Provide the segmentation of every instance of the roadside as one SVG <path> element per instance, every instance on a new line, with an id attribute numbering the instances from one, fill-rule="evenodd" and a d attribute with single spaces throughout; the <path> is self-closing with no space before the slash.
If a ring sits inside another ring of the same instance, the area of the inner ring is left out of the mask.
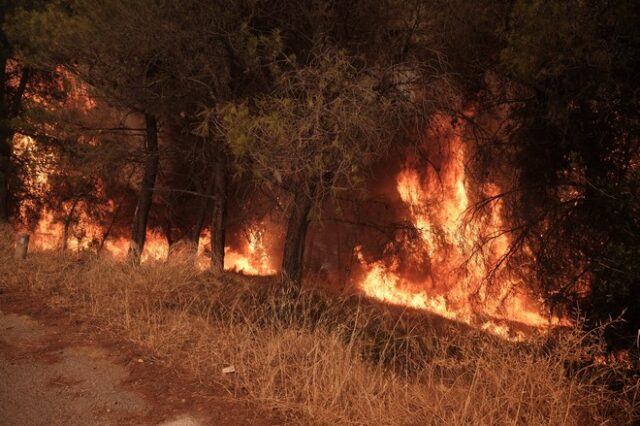
<path id="1" fill-rule="evenodd" d="M 222 389 L 197 383 L 190 383 L 177 371 L 167 368 L 134 346 L 105 335 L 68 313 L 51 311 L 31 296 L 5 293 L 0 295 L 0 419 L 3 426 L 72 425 L 264 425 L 281 424 L 273 414 L 245 401 L 235 399 Z"/>

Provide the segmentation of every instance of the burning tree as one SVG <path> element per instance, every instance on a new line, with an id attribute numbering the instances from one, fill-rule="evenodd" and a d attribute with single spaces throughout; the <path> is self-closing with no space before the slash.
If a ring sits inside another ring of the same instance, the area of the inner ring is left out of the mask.
<path id="1" fill-rule="evenodd" d="M 227 27 L 235 27 L 233 7 L 194 0 L 188 8 L 185 4 L 159 6 L 153 1 L 113 1 L 96 5 L 92 2 L 74 2 L 70 8 L 53 5 L 33 12 L 21 11 L 13 18 L 22 24 L 14 27 L 14 36 L 32 49 L 31 61 L 50 66 L 62 65 L 79 79 L 90 86 L 96 99 L 134 117 L 125 119 L 126 125 L 114 130 L 129 131 L 131 126 L 144 128 L 144 153 L 138 198 L 131 233 L 130 256 L 137 263 L 144 247 L 148 219 L 154 198 L 158 201 L 156 184 L 162 155 L 171 163 L 179 154 L 190 155 L 198 148 L 202 151 L 197 160 L 211 177 L 205 177 L 192 188 L 191 175 L 178 184 L 185 187 L 165 188 L 164 192 L 189 193 L 203 198 L 195 223 L 192 239 L 197 247 L 209 199 L 213 198 L 211 216 L 213 253 L 224 253 L 224 216 L 226 200 L 226 155 L 213 140 L 203 145 L 190 134 L 201 104 L 230 96 L 229 69 L 234 52 L 229 41 L 235 35 Z M 200 51 L 195 57 L 181 54 L 186 47 Z M 55 47 L 46 44 L 50 33 L 56 40 Z M 193 142 L 193 147 L 185 149 L 181 139 Z M 221 265 L 222 256 L 213 256 L 215 266 Z M 210 25 L 211 32 L 200 31 L 206 25 Z M 191 13 L 182 13 L 184 5 Z M 235 82 L 242 83 L 242 78 L 235 78 Z"/>
<path id="2" fill-rule="evenodd" d="M 16 130 L 14 122 L 22 112 L 23 99 L 32 71 L 18 62 L 13 48 L 3 28 L 7 18 L 16 6 L 15 2 L 7 1 L 0 4 L 0 223 L 6 223 L 9 218 L 9 198 L 10 194 L 9 185 L 11 178 L 11 144 Z"/>
<path id="3" fill-rule="evenodd" d="M 142 2 L 136 2 L 125 7 L 117 2 L 106 2 L 97 7 L 87 2 L 75 2 L 69 14 L 64 8 L 57 9 L 55 5 L 30 13 L 21 10 L 16 18 L 23 21 L 34 33 L 22 37 L 34 47 L 33 61 L 52 66 L 62 65 L 96 90 L 96 95 L 116 106 L 136 113 L 142 121 L 145 129 L 145 157 L 139 193 L 131 233 L 130 257 L 137 263 L 145 243 L 147 224 L 159 163 L 158 140 L 158 106 L 154 96 L 157 92 L 159 71 L 155 63 L 158 50 L 154 44 L 145 41 L 154 36 L 153 27 L 142 23 L 150 21 L 141 19 L 142 14 L 148 16 L 153 10 Z M 56 41 L 55 46 L 42 47 L 39 31 L 49 32 Z M 138 42 L 131 42 L 134 36 L 138 36 Z"/>
<path id="4" fill-rule="evenodd" d="M 256 97 L 247 102 L 227 105 L 220 109 L 221 125 L 231 150 L 237 158 L 239 164 L 270 184 L 283 187 L 292 194 L 282 266 L 282 275 L 297 285 L 301 284 L 306 232 L 310 221 L 318 213 L 324 199 L 331 195 L 352 190 L 361 183 L 362 172 L 375 159 L 383 155 L 394 141 L 398 127 L 398 117 L 405 111 L 403 94 L 383 94 L 378 90 L 379 80 L 372 69 L 363 69 L 357 65 L 356 60 L 335 49 L 318 50 L 307 66 L 298 66 L 294 63 L 287 63 L 292 69 L 283 71 L 278 77 L 274 91 L 267 95 Z"/>
<path id="5" fill-rule="evenodd" d="M 637 2 L 597 3 L 571 1 L 553 5 L 535 1 L 519 1 L 513 9 L 502 62 L 508 76 L 515 81 L 515 96 L 521 99 L 508 112 L 515 125 L 509 137 L 513 147 L 511 163 L 518 173 L 514 178 L 513 216 L 518 224 L 526 224 L 526 243 L 536 255 L 538 278 L 548 292 L 560 300 L 583 303 L 592 319 L 602 320 L 626 310 L 627 325 L 618 329 L 628 345 L 636 336 L 640 317 L 640 277 L 636 259 L 640 244 L 639 202 L 640 129 L 637 69 L 640 65 L 640 34 L 637 23 L 640 18 L 640 7 Z M 591 291 L 584 291 L 584 282 L 590 282 Z M 585 305 L 581 299 L 588 294 Z"/>
<path id="6" fill-rule="evenodd" d="M 24 181 L 36 179 L 32 169 L 40 166 L 35 163 L 26 164 L 15 155 L 16 142 L 20 142 L 26 136 L 51 142 L 40 125 L 51 117 L 49 104 L 65 102 L 66 92 L 62 86 L 63 76 L 55 69 L 39 66 L 27 60 L 28 53 L 21 42 L 12 37 L 12 30 L 16 14 L 22 12 L 27 13 L 44 6 L 47 2 L 35 0 L 30 2 L 4 1 L 0 7 L 0 222 L 5 222 L 12 218 L 18 221 L 20 214 L 18 205 L 29 192 Z"/>

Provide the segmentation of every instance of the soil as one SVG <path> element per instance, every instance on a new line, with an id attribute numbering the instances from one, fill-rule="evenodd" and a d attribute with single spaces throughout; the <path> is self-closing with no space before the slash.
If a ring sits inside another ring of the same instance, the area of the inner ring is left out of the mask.
<path id="1" fill-rule="evenodd" d="M 0 293 L 0 426 L 145 425 L 182 426 L 227 425 L 271 425 L 287 423 L 275 413 L 247 400 L 236 398 L 219 385 L 190 381 L 188 376 L 175 369 L 169 368 L 136 346 L 101 332 L 71 313 L 55 311 L 28 294 Z"/>

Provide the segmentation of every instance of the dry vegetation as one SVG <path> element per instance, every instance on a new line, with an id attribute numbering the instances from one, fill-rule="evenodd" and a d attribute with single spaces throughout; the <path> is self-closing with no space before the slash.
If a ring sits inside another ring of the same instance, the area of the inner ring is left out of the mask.
<path id="1" fill-rule="evenodd" d="M 277 408 L 296 422 L 324 424 L 475 424 L 546 424 L 550 425 L 629 424 L 638 418 L 638 384 L 626 372 L 584 362 L 601 349 L 598 338 L 572 331 L 520 345 L 501 342 L 476 332 L 453 330 L 434 332 L 430 322 L 416 314 L 401 314 L 351 298 L 338 300 L 309 294 L 294 302 L 273 287 L 232 276 L 216 279 L 179 263 L 144 265 L 138 268 L 102 260 L 90 255 L 34 254 L 24 261 L 13 261 L 13 235 L 5 230 L 0 237 L 1 275 L 0 288 L 28 290 L 54 306 L 66 308 L 91 320 L 96 326 L 148 348 L 159 361 L 181 369 L 207 383 L 222 383 L 232 395 L 243 395 Z M 238 369 L 235 375 L 223 376 L 220 369 L 231 364 Z"/>

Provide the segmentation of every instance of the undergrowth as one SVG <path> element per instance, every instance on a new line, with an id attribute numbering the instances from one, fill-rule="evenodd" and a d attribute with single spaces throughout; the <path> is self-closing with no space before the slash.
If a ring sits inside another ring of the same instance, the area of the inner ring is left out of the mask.
<path id="1" fill-rule="evenodd" d="M 230 275 L 219 277 L 197 271 L 186 262 L 147 264 L 137 267 L 101 259 L 89 254 L 36 253 L 23 260 L 13 260 L 13 235 L 6 229 L 0 237 L 0 288 L 29 290 L 55 308 L 65 308 L 92 321 L 97 326 L 144 347 L 166 366 L 175 366 L 206 383 L 222 384 L 234 396 L 252 399 L 278 409 L 295 423 L 383 425 L 541 424 L 550 425 L 629 424 L 638 420 L 638 377 L 614 364 L 604 365 L 593 362 L 605 350 L 597 333 L 587 334 L 576 329 L 551 332 L 520 344 L 502 341 L 481 332 L 433 321 L 423 315 L 375 305 L 356 297 L 341 298 L 309 293 L 293 298 L 276 283 Z M 237 374 L 221 375 L 221 368 L 233 365 Z"/>

